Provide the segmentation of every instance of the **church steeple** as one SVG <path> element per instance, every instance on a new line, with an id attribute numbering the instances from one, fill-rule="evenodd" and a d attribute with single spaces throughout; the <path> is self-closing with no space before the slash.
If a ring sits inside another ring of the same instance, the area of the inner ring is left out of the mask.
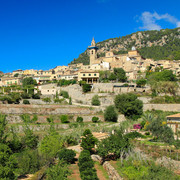
<path id="1" fill-rule="evenodd" d="M 94 36 L 91 43 L 92 48 L 93 46 L 94 48 L 96 44 L 94 38 Z"/>
<path id="2" fill-rule="evenodd" d="M 97 51 L 98 47 L 96 47 L 96 42 L 95 44 L 94 36 L 91 42 L 91 46 L 88 47 L 89 52 L 90 56 L 90 65 L 95 64 L 96 63 L 97 55 Z"/>

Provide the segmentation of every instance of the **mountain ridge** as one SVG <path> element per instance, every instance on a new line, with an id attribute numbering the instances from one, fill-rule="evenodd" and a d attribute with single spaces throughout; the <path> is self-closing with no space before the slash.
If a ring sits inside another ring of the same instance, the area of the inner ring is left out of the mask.
<path id="1" fill-rule="evenodd" d="M 180 28 L 176 28 L 174 29 L 162 29 L 159 31 L 155 30 L 147 31 L 140 31 L 124 36 L 120 37 L 112 38 L 99 42 L 96 43 L 96 46 L 99 48 L 97 52 L 98 53 L 98 57 L 103 57 L 107 51 L 113 51 L 115 55 L 120 54 L 124 54 L 131 50 L 132 46 L 135 46 L 138 51 L 143 58 L 148 58 L 156 60 L 180 60 Z M 85 65 L 89 64 L 89 55 L 87 49 L 86 51 L 80 54 L 78 58 L 73 60 L 70 64 L 73 64 L 82 63 Z"/>

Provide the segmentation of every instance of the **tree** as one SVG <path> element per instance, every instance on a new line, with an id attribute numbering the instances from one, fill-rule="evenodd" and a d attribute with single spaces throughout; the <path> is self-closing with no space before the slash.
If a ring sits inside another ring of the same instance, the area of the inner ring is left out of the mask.
<path id="1" fill-rule="evenodd" d="M 62 137 L 56 132 L 55 131 L 51 131 L 50 133 L 46 135 L 40 143 L 40 145 L 38 147 L 39 151 L 46 157 L 51 158 L 49 159 L 53 159 L 62 148 L 63 146 L 63 142 L 64 142 Z"/>
<path id="2" fill-rule="evenodd" d="M 149 81 L 177 81 L 176 75 L 172 73 L 174 72 L 171 70 L 164 70 L 160 72 L 154 72 L 149 75 L 148 80 Z"/>
<path id="3" fill-rule="evenodd" d="M 84 93 L 91 91 L 91 85 L 89 84 L 83 84 L 82 89 Z"/>
<path id="4" fill-rule="evenodd" d="M 18 77 L 19 75 L 19 73 L 17 73 L 13 75 L 15 76 L 13 77 Z"/>
<path id="5" fill-rule="evenodd" d="M 83 122 L 83 118 L 78 116 L 76 120 L 76 122 L 81 123 Z"/>
<path id="6" fill-rule="evenodd" d="M 23 102 L 23 104 L 30 104 L 29 100 L 24 99 Z"/>
<path id="7" fill-rule="evenodd" d="M 47 178 L 47 180 L 67 180 L 67 177 L 71 174 L 70 171 L 69 167 L 62 161 L 59 161 L 58 164 L 54 165 L 52 165 L 48 168 L 46 172 Z"/>
<path id="8" fill-rule="evenodd" d="M 90 152 L 87 150 L 83 150 L 80 154 L 79 159 L 79 163 L 78 163 L 80 174 L 82 180 L 98 180 L 97 173 L 96 174 L 96 169 L 94 167 L 94 163 L 92 159 L 91 158 Z"/>
<path id="9" fill-rule="evenodd" d="M 22 81 L 23 87 L 30 85 L 37 85 L 36 79 L 35 81 L 32 77 L 26 77 L 28 78 L 24 78 Z"/>
<path id="10" fill-rule="evenodd" d="M 47 98 L 43 98 L 42 100 L 47 103 L 50 103 L 51 101 L 50 97 L 45 97 Z"/>
<path id="11" fill-rule="evenodd" d="M 143 85 L 144 87 L 147 81 L 144 79 L 140 79 L 136 81 L 137 86 L 142 87 Z"/>
<path id="12" fill-rule="evenodd" d="M 17 168 L 17 163 L 15 159 L 14 155 L 13 155 L 11 150 L 6 144 L 0 143 L 0 179 L 4 179 L 11 180 L 17 179 L 15 177 L 15 172 L 14 174 L 15 168 Z"/>
<path id="13" fill-rule="evenodd" d="M 111 136 L 105 139 L 104 139 L 97 144 L 97 152 L 103 159 L 104 160 L 110 155 L 114 157 L 115 159 L 119 158 L 121 154 L 125 155 L 124 154 L 129 152 L 130 149 L 131 151 L 131 145 L 128 138 L 127 137 L 123 135 L 123 131 L 121 130 L 118 131 L 114 133 L 116 134 L 111 134 Z"/>
<path id="14" fill-rule="evenodd" d="M 96 96 L 93 96 L 91 103 L 91 104 L 95 106 L 99 106 L 100 104 L 99 96 L 98 95 L 94 95 Z"/>
<path id="15" fill-rule="evenodd" d="M 118 116 L 118 115 L 114 107 L 115 106 L 109 106 L 105 109 L 104 116 L 104 120 L 106 121 L 117 122 Z"/>
<path id="16" fill-rule="evenodd" d="M 114 73 L 116 76 L 119 82 L 126 82 L 127 81 L 126 72 L 125 73 L 124 69 L 120 68 L 114 68 Z"/>
<path id="17" fill-rule="evenodd" d="M 82 139 L 81 146 L 84 150 L 88 150 L 88 151 L 92 152 L 92 147 L 93 149 L 98 140 L 95 138 L 89 129 L 86 129 L 83 134 L 84 137 Z"/>
<path id="18" fill-rule="evenodd" d="M 7 123 L 6 119 L 6 115 L 4 115 L 0 114 L 0 143 L 5 142 L 7 137 L 7 133 L 6 135 L 5 131 Z"/>
<path id="19" fill-rule="evenodd" d="M 38 136 L 34 135 L 32 130 L 30 129 L 29 125 L 26 125 L 24 129 L 25 136 L 22 137 L 22 143 L 24 146 L 24 147 L 32 149 L 35 149 L 37 147 L 38 141 Z"/>
<path id="20" fill-rule="evenodd" d="M 111 73 L 109 77 L 109 80 L 112 81 L 116 80 L 117 77 L 116 76 L 114 73 Z"/>
<path id="21" fill-rule="evenodd" d="M 73 163 L 75 159 L 76 153 L 71 149 L 65 149 L 65 148 L 61 150 L 58 154 L 59 159 L 62 160 L 67 163 Z"/>
<path id="22" fill-rule="evenodd" d="M 143 103 L 142 101 L 137 99 L 137 95 L 136 95 L 132 93 L 128 93 L 126 94 L 120 94 L 116 96 L 114 101 L 115 105 L 115 106 L 118 110 L 120 112 L 126 116 L 126 117 L 134 119 L 138 119 L 143 113 Z"/>
<path id="23" fill-rule="evenodd" d="M 100 122 L 99 117 L 94 117 L 96 116 L 92 117 L 92 122 L 95 123 Z"/>

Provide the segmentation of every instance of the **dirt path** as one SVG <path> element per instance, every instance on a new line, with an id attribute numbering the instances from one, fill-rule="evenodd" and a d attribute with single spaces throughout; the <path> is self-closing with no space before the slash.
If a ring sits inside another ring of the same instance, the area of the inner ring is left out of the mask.
<path id="1" fill-rule="evenodd" d="M 74 163 L 76 164 L 71 164 L 70 168 L 72 171 L 71 177 L 70 175 L 68 178 L 70 180 L 81 180 L 80 175 L 78 164 L 77 163 L 79 162 Z"/>
<path id="2" fill-rule="evenodd" d="M 107 180 L 106 176 L 105 178 L 103 172 L 100 170 L 98 164 L 95 164 L 95 167 L 97 171 L 97 175 L 99 179 L 100 180 Z"/>

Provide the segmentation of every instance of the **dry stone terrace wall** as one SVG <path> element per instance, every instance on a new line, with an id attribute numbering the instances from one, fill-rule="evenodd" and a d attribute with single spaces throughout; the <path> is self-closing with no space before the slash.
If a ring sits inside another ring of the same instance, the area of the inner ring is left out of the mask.
<path id="1" fill-rule="evenodd" d="M 76 114 L 78 115 L 83 114 L 81 115 L 95 114 L 102 110 L 100 107 L 95 108 L 91 109 L 87 107 L 79 107 L 71 105 L 34 105 L 26 105 L 8 104 L 0 104 L 0 113 L 5 114 L 35 114 L 50 115 L 67 114 L 71 114 L 75 115 Z"/>
<path id="2" fill-rule="evenodd" d="M 180 104 L 144 104 L 143 109 L 144 111 L 149 110 L 158 110 L 167 111 L 180 112 Z"/>

